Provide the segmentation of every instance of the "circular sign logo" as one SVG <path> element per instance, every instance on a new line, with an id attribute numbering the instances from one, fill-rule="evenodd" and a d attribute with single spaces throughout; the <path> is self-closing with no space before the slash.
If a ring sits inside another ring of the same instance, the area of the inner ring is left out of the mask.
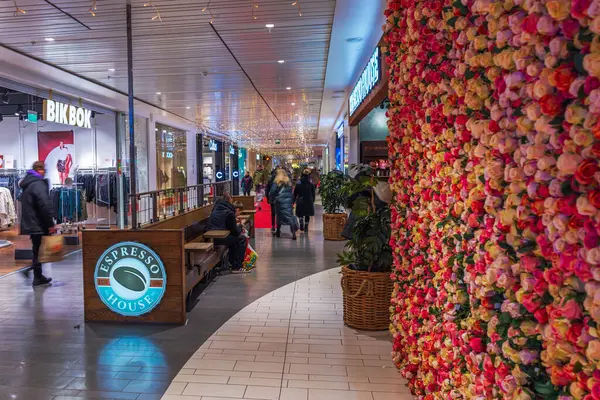
<path id="1" fill-rule="evenodd" d="M 121 315 L 128 316 L 139 316 L 149 312 L 160 303 L 166 290 L 166 275 L 163 262 L 153 250 L 142 244 L 134 242 L 122 242 L 109 247 L 97 261 L 94 275 L 96 291 L 101 299 L 108 308 Z"/>

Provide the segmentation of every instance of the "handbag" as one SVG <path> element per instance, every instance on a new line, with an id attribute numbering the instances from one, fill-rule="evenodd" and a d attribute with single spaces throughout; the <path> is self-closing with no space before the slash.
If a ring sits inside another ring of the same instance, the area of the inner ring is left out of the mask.
<path id="1" fill-rule="evenodd" d="M 56 262 L 61 261 L 64 257 L 64 242 L 62 236 L 42 236 L 42 242 L 40 247 L 39 256 L 39 263 L 45 263 Z"/>

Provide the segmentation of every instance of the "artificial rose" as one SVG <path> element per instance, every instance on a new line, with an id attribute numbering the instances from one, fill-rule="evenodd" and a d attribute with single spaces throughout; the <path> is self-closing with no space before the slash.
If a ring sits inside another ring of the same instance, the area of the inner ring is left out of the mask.
<path id="1" fill-rule="evenodd" d="M 598 173 L 598 163 L 596 160 L 586 159 L 579 163 L 575 172 L 575 178 L 580 184 L 584 185 L 588 185 L 594 182 L 594 178 L 597 171 Z"/>
<path id="2" fill-rule="evenodd" d="M 592 54 L 587 54 L 584 58 L 583 66 L 588 73 L 592 76 L 596 77 L 600 77 L 600 53 L 590 53 Z"/>
<path id="3" fill-rule="evenodd" d="M 556 116 L 561 113 L 562 109 L 561 100 L 559 96 L 553 95 L 544 95 L 540 100 L 540 104 L 542 113 L 551 117 Z"/>

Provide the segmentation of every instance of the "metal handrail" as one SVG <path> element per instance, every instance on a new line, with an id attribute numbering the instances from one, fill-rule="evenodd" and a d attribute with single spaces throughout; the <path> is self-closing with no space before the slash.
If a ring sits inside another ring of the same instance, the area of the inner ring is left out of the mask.
<path id="1" fill-rule="evenodd" d="M 131 205 L 134 201 L 136 205 L 136 219 L 131 219 L 137 222 L 135 228 L 154 223 L 185 213 L 212 203 L 226 192 L 231 193 L 232 187 L 232 181 L 227 181 L 217 182 L 206 184 L 200 184 L 174 188 L 156 190 L 129 195 Z"/>

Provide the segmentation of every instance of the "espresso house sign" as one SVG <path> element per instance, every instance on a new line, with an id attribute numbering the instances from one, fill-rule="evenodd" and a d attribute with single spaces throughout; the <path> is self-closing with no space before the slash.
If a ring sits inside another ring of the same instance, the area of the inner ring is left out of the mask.
<path id="1" fill-rule="evenodd" d="M 354 113 L 371 92 L 380 80 L 381 76 L 381 60 L 379 47 L 377 46 L 366 67 L 362 73 L 359 80 L 353 89 L 350 96 L 349 105 L 350 115 L 354 114 Z"/>
<path id="2" fill-rule="evenodd" d="M 51 100 L 43 100 L 43 119 L 49 122 L 53 122 L 82 128 L 91 129 L 91 125 L 92 111 L 87 109 Z"/>

